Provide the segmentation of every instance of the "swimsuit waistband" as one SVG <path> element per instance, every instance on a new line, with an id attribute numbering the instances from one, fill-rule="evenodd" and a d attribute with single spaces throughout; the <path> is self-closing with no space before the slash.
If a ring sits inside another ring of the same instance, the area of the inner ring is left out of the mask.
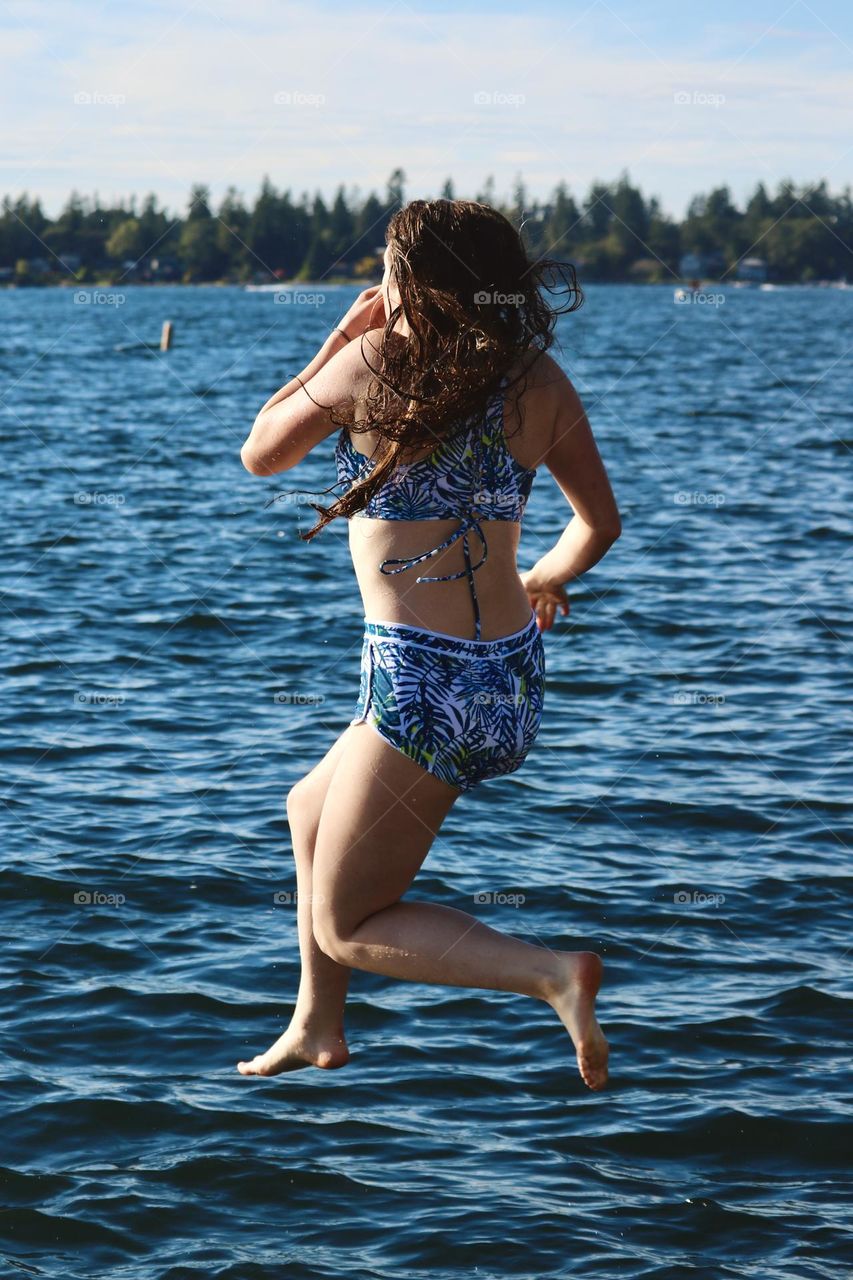
<path id="1" fill-rule="evenodd" d="M 391 621 L 364 619 L 364 633 L 380 640 L 388 640 L 395 643 L 416 645 L 461 656 L 476 658 L 492 657 L 500 658 L 530 644 L 534 637 L 540 636 L 536 621 L 536 615 L 531 607 L 530 619 L 523 627 L 508 635 L 489 640 L 474 640 Z"/>

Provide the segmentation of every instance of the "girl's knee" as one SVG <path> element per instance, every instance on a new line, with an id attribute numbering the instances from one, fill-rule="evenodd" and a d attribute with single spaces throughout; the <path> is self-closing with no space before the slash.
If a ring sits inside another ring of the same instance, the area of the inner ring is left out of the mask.
<path id="1" fill-rule="evenodd" d="M 312 833 L 312 840 L 320 821 L 320 816 L 333 774 L 344 747 L 344 735 L 340 736 L 333 744 L 323 759 L 289 789 L 286 796 L 286 810 L 288 821 L 291 826 L 298 825 L 302 831 L 307 827 Z"/>
<path id="2" fill-rule="evenodd" d="M 286 811 L 288 822 L 292 825 L 299 819 L 304 806 L 303 793 L 303 780 L 299 780 L 289 789 L 286 795 Z"/>
<path id="3" fill-rule="evenodd" d="M 312 929 L 314 938 L 318 947 L 325 955 L 339 963 L 349 964 L 351 956 L 351 949 L 347 939 L 342 936 L 341 932 L 336 926 L 333 918 L 328 911 L 323 909 L 323 904 L 312 900 Z"/>
<path id="4" fill-rule="evenodd" d="M 288 792 L 286 798 L 286 810 L 288 822 L 292 832 L 297 833 L 302 840 L 309 840 L 313 845 L 325 796 L 325 789 L 319 789 L 316 784 L 310 777 L 306 776 L 295 783 Z"/>

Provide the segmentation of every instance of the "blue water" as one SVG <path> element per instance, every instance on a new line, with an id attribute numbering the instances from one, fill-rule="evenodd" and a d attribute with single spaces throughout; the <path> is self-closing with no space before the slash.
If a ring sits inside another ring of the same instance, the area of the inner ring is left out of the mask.
<path id="1" fill-rule="evenodd" d="M 346 1020 L 352 1058 L 345 1070 L 244 1079 L 234 1063 L 266 1048 L 287 1024 L 299 981 L 295 910 L 273 896 L 296 889 L 283 797 L 349 722 L 358 690 L 362 613 L 341 520 L 304 544 L 315 513 L 297 501 L 264 505 L 281 488 L 331 484 L 334 435 L 292 473 L 262 480 L 243 471 L 238 453 L 260 403 L 306 363 L 357 291 L 326 288 L 324 305 L 275 305 L 271 295 L 221 288 L 123 289 L 124 302 L 75 302 L 71 290 L 0 292 L 5 539 L 2 574 L 4 695 L 2 1277 L 138 1280 L 477 1276 L 754 1280 L 841 1276 L 851 1247 L 842 1176 L 851 1145 L 848 1094 L 850 915 L 851 498 L 853 294 L 830 290 L 727 291 L 723 305 L 675 305 L 671 287 L 590 287 L 584 309 L 560 321 L 561 358 L 582 393 L 624 517 L 624 534 L 601 564 L 569 591 L 573 611 L 545 635 L 548 675 L 543 729 L 523 769 L 461 798 L 441 830 L 411 896 L 454 905 L 532 942 L 601 952 L 607 966 L 598 1012 L 611 1045 L 611 1085 L 596 1095 L 580 1082 L 569 1040 L 547 1005 L 505 993 L 421 985 L 354 971 Z M 539 468 L 521 544 L 522 570 L 555 542 L 570 513 L 549 473 Z M 175 321 L 175 348 L 165 357 L 134 344 L 156 341 L 163 318 Z M 524 897 L 473 906 L 481 891 Z"/>

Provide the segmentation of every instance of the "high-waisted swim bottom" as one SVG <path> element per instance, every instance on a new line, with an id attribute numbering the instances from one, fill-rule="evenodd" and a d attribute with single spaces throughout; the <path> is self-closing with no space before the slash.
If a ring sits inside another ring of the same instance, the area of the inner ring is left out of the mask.
<path id="1" fill-rule="evenodd" d="M 352 724 L 367 722 L 389 743 L 433 774 L 464 791 L 489 778 L 512 772 L 520 768 L 538 733 L 543 709 L 545 677 L 544 645 L 532 608 L 529 622 L 517 632 L 492 640 L 470 640 L 394 622 L 365 620 L 358 701 Z"/>

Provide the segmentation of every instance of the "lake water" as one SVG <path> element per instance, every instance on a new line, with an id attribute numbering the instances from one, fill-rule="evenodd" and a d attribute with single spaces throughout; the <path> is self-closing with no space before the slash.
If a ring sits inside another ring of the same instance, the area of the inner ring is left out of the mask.
<path id="1" fill-rule="evenodd" d="M 283 798 L 349 722 L 358 692 L 362 612 L 340 519 L 309 544 L 299 541 L 315 513 L 297 501 L 264 504 L 284 486 L 320 490 L 334 481 L 333 435 L 294 471 L 265 480 L 246 474 L 238 454 L 260 404 L 308 361 L 358 290 L 326 289 L 320 306 L 227 288 L 118 288 L 78 302 L 72 290 L 0 292 L 1 423 L 5 462 L 3 840 L 2 1275 L 123 1280 L 516 1277 L 771 1280 L 842 1275 L 850 1228 L 842 1187 L 850 1140 L 848 1060 L 850 929 L 851 500 L 853 291 L 727 289 L 723 298 L 676 305 L 671 287 L 589 287 L 583 310 L 559 321 L 557 355 L 581 391 L 623 515 L 624 533 L 603 562 L 569 590 L 573 611 L 545 635 L 547 690 L 542 731 L 523 769 L 462 797 L 443 826 L 411 895 L 469 910 L 497 928 L 562 949 L 597 949 L 607 966 L 598 1013 L 611 1045 L 611 1085 L 595 1095 L 580 1082 L 569 1040 L 546 1005 L 504 993 L 421 985 L 354 971 L 346 1020 L 352 1058 L 345 1070 L 244 1079 L 234 1063 L 266 1048 L 287 1024 L 299 981 L 295 909 L 274 898 L 296 888 Z M 571 513 L 544 466 L 535 480 L 518 563 L 523 570 L 554 543 Z M 145 351 L 167 317 L 176 327 L 169 355 Z"/>

